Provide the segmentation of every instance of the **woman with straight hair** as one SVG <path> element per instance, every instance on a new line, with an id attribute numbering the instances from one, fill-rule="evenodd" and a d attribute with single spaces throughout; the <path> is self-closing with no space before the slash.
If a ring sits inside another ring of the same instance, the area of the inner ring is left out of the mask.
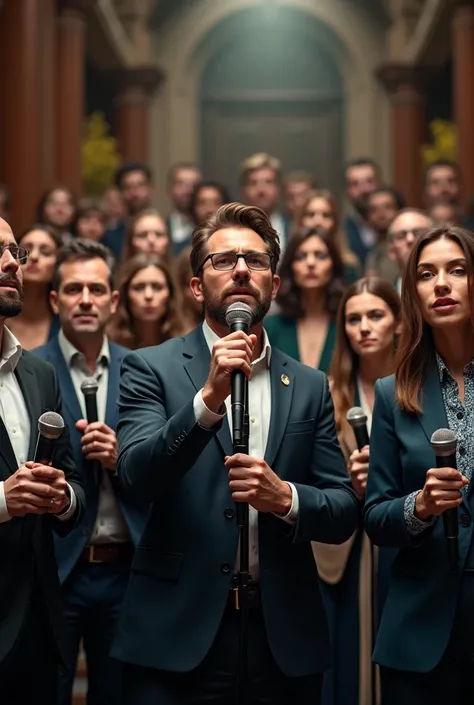
<path id="1" fill-rule="evenodd" d="M 313 549 L 322 583 L 322 591 L 329 623 L 333 653 L 333 668 L 325 672 L 323 687 L 323 705 L 366 705 L 377 702 L 377 689 L 371 659 L 374 629 L 378 619 L 377 613 L 383 599 L 383 587 L 386 582 L 386 560 L 380 561 L 373 554 L 370 543 L 361 525 L 351 538 L 342 545 L 336 546 L 313 543 Z M 354 406 L 362 407 L 367 419 L 367 430 L 371 428 L 375 381 L 393 372 L 397 337 L 400 329 L 400 298 L 392 285 L 377 278 L 362 278 L 348 287 L 338 309 L 336 344 L 330 371 L 330 382 L 339 441 L 347 462 L 348 471 L 359 500 L 364 501 L 369 459 L 369 445 L 359 452 L 353 431 L 346 419 L 347 412 Z"/>
<path id="2" fill-rule="evenodd" d="M 414 243 L 406 265 L 402 285 L 402 328 L 396 360 L 395 374 L 376 383 L 364 521 L 368 535 L 376 545 L 397 549 L 374 652 L 374 660 L 380 666 L 383 705 L 469 705 L 474 702 L 473 636 L 474 616 L 474 545 L 472 539 L 474 500 L 470 485 L 474 462 L 474 328 L 473 323 L 474 239 L 471 233 L 455 226 L 431 228 Z M 438 467 L 432 443 L 440 437 L 447 442 L 453 437 L 452 455 L 443 462 L 451 467 Z M 447 517 L 454 522 L 448 533 L 458 540 L 446 540 L 444 522 Z M 459 557 L 447 548 L 458 542 Z"/>
<path id="3" fill-rule="evenodd" d="M 133 350 L 139 348 L 157 345 L 183 332 L 183 325 L 181 321 L 181 303 L 180 293 L 169 266 L 166 261 L 157 256 L 140 253 L 123 264 L 117 274 L 117 286 L 120 295 L 118 308 L 109 325 L 108 335 L 113 342 Z"/>
<path id="4" fill-rule="evenodd" d="M 141 211 L 132 218 L 125 234 L 121 260 L 124 263 L 137 254 L 142 253 L 149 255 L 156 255 L 168 261 L 170 256 L 170 239 L 165 219 L 161 215 L 155 208 L 149 208 Z"/>
<path id="5" fill-rule="evenodd" d="M 302 229 L 291 236 L 286 247 L 279 271 L 281 282 L 276 301 L 280 312 L 266 317 L 265 326 L 271 344 L 302 363 L 324 371 L 329 369 L 335 344 L 336 330 L 335 322 L 338 305 L 346 286 L 344 266 L 340 252 L 336 242 L 327 232 L 311 229 Z"/>

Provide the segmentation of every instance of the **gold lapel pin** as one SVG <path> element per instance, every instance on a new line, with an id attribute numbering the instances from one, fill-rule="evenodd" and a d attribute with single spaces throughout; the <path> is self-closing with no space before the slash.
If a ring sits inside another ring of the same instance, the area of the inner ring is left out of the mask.
<path id="1" fill-rule="evenodd" d="M 284 374 L 282 374 L 281 377 L 281 381 L 285 386 L 289 386 L 290 382 L 290 380 L 288 376 Z"/>

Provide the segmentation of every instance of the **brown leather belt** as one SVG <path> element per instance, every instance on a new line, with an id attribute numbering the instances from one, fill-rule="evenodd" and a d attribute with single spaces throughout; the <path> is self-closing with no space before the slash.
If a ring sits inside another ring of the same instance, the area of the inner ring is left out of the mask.
<path id="1" fill-rule="evenodd" d="M 248 608 L 253 610 L 261 608 L 261 595 L 259 585 L 253 584 L 247 588 L 248 602 L 247 601 Z M 240 609 L 238 587 L 232 587 L 229 591 L 227 606 L 230 609 L 234 611 Z"/>
<path id="2" fill-rule="evenodd" d="M 115 544 L 99 544 L 86 546 L 83 550 L 81 556 L 82 561 L 87 563 L 104 564 L 130 563 L 133 555 L 133 548 L 131 543 L 119 543 Z"/>

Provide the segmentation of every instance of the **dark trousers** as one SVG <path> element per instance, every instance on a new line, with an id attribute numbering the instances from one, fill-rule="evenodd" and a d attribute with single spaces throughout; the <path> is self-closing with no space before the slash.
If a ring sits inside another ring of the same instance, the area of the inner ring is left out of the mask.
<path id="1" fill-rule="evenodd" d="M 82 638 L 87 664 L 88 682 L 87 705 L 121 705 L 121 683 L 122 665 L 110 657 L 109 653 L 114 635 L 116 620 L 120 610 L 129 574 L 129 564 L 105 564 L 79 563 L 68 577 L 63 586 L 64 613 L 66 624 L 66 667 L 60 668 L 59 681 L 59 705 L 70 705 L 77 664 L 79 645 Z"/>
<path id="2" fill-rule="evenodd" d="M 16 644 L 11 652 L 0 666 L 0 703 L 7 705 L 57 705 L 57 682 L 59 662 L 59 653 L 53 639 L 49 621 L 39 597 L 32 600 L 25 624 Z"/>
<path id="3" fill-rule="evenodd" d="M 171 673 L 125 664 L 123 674 L 124 690 L 123 705 L 195 705 L 202 703 L 217 705 L 234 705 L 238 667 L 239 625 L 239 612 L 227 609 L 212 647 L 201 664 L 190 673 Z M 268 644 L 261 609 L 249 611 L 248 640 L 248 697 L 245 705 L 320 705 L 322 674 L 299 678 L 289 678 L 282 673 L 275 663 Z"/>
<path id="4" fill-rule="evenodd" d="M 383 705 L 474 705 L 474 572 L 466 572 L 463 576 L 453 628 L 449 644 L 441 661 L 435 669 L 427 673 L 415 673 L 380 667 L 383 701 Z M 435 612 L 432 619 L 436 619 Z"/>

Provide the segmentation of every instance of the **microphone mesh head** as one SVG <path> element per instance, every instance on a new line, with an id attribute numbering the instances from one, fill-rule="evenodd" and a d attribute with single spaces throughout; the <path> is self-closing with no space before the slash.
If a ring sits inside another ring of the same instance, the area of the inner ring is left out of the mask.
<path id="1" fill-rule="evenodd" d="M 98 383 L 95 377 L 91 376 L 85 378 L 81 384 L 81 390 L 84 395 L 97 393 L 98 389 Z"/>
<path id="2" fill-rule="evenodd" d="M 348 422 L 353 428 L 367 424 L 367 417 L 362 408 L 360 407 L 353 407 L 349 409 L 346 415 L 346 418 Z"/>
<path id="3" fill-rule="evenodd" d="M 253 319 L 253 313 L 251 308 L 245 302 L 237 301 L 229 306 L 226 311 L 226 323 L 229 328 L 236 322 L 242 322 L 247 328 L 251 326 Z"/>
<path id="4" fill-rule="evenodd" d="M 49 411 L 44 413 L 39 417 L 38 424 L 38 430 L 40 434 L 48 438 L 53 439 L 59 438 L 63 432 L 65 427 L 64 421 L 61 415 L 55 412 Z"/>
<path id="5" fill-rule="evenodd" d="M 455 435 L 452 430 L 444 428 L 435 431 L 431 437 L 431 445 L 436 455 L 450 455 L 456 452 L 457 440 Z"/>

